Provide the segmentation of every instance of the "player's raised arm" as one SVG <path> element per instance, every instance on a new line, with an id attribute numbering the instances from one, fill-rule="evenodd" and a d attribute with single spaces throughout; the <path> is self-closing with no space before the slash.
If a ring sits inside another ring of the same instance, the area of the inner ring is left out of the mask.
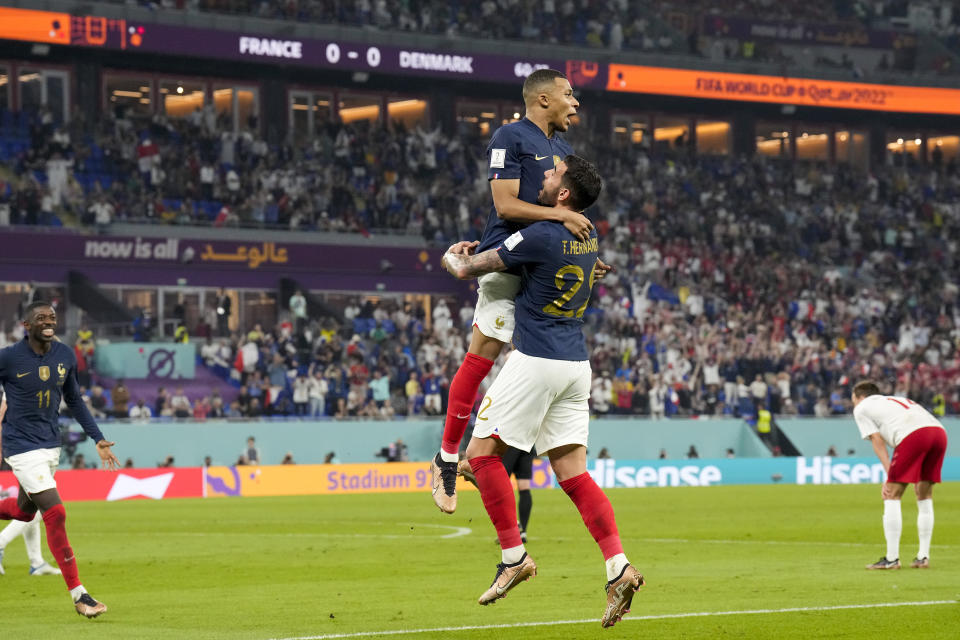
<path id="1" fill-rule="evenodd" d="M 478 243 L 459 242 L 451 246 L 444 255 L 442 259 L 442 266 L 455 277 L 462 280 L 470 280 L 489 273 L 503 271 L 507 268 L 496 249 L 487 250 L 479 254 L 471 254 Z"/>
<path id="2" fill-rule="evenodd" d="M 562 222 L 567 229 L 582 241 L 588 241 L 593 225 L 585 215 L 566 209 L 543 206 L 526 202 L 519 198 L 520 179 L 498 179 L 489 181 L 495 209 L 499 218 L 517 222 L 530 223 L 544 220 Z"/>

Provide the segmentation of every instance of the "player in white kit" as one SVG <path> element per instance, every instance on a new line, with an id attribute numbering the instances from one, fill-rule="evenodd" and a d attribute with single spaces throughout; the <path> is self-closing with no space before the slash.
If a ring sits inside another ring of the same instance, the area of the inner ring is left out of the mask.
<path id="1" fill-rule="evenodd" d="M 899 546 L 902 528 L 901 498 L 908 484 L 914 483 L 918 507 L 917 526 L 919 537 L 919 551 L 911 564 L 911 568 L 928 568 L 934 517 L 932 496 L 933 484 L 941 482 L 941 471 L 947 444 L 946 429 L 930 412 L 908 398 L 881 395 L 878 386 L 870 381 L 861 381 L 852 389 L 853 415 L 862 437 L 871 441 L 874 450 L 887 473 L 887 479 L 882 488 L 884 505 L 883 524 L 887 547 L 886 555 L 875 563 L 867 565 L 866 569 L 900 569 Z M 887 446 L 894 448 L 892 457 L 888 456 Z"/>

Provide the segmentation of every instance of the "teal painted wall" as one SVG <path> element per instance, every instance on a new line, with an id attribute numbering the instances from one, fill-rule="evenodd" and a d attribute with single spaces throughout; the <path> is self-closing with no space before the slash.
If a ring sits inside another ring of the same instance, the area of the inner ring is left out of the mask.
<path id="1" fill-rule="evenodd" d="M 199 466 L 207 454 L 216 465 L 234 464 L 244 448 L 247 436 L 255 436 L 265 464 L 279 464 L 289 450 L 298 463 L 321 463 L 326 452 L 335 451 L 341 462 L 368 462 L 381 460 L 373 455 L 399 437 L 407 444 L 410 460 L 428 460 L 438 449 L 443 427 L 442 418 L 430 420 L 390 421 L 353 421 L 213 422 L 181 422 L 138 424 L 105 423 L 101 426 L 107 438 L 116 442 L 115 453 L 122 462 L 131 457 L 137 467 L 151 467 L 173 454 L 176 466 Z M 670 459 L 683 459 L 690 445 L 696 446 L 701 458 L 723 458 L 727 448 L 733 448 L 738 457 L 770 457 L 769 453 L 747 425 L 738 420 L 666 420 L 604 419 L 592 421 L 589 454 L 592 458 L 605 446 L 613 457 L 623 459 L 656 459 L 661 448 L 666 450 Z M 92 443 L 88 441 L 78 447 L 88 461 L 98 459 Z"/>
<path id="2" fill-rule="evenodd" d="M 861 439 L 856 424 L 851 416 L 841 416 L 836 418 L 816 419 L 776 419 L 777 424 L 798 448 L 804 456 L 816 456 L 825 455 L 830 446 L 834 446 L 840 456 L 846 456 L 848 449 L 853 449 L 856 456 L 875 457 L 870 441 Z M 941 419 L 948 432 L 948 443 L 947 456 L 960 456 L 960 418 L 945 418 Z"/>
<path id="3" fill-rule="evenodd" d="M 131 457 L 137 467 L 151 467 L 173 454 L 176 466 L 199 466 L 208 454 L 216 465 L 233 465 L 242 452 L 247 436 L 255 436 L 265 464 L 278 464 L 289 450 L 298 463 L 321 463 L 326 452 L 334 451 L 342 463 L 380 461 L 374 454 L 398 438 L 407 443 L 410 461 L 427 460 L 437 451 L 442 433 L 442 419 L 429 420 L 368 421 L 194 422 L 139 424 L 104 423 L 101 427 L 108 438 L 117 442 L 115 452 L 122 462 Z M 691 420 L 661 420 L 613 418 L 592 421 L 591 425 L 589 457 L 593 458 L 605 446 L 612 457 L 622 460 L 654 460 L 664 448 L 670 460 L 683 459 L 691 443 L 695 445 L 702 459 L 724 459 L 726 448 L 734 448 L 737 457 L 767 458 L 771 455 L 748 425 L 737 419 Z M 778 424 L 806 457 L 824 455 L 832 444 L 843 458 L 851 447 L 859 457 L 874 457 L 870 443 L 861 440 L 852 418 L 778 420 Z M 960 419 L 947 419 L 948 456 L 960 456 Z M 88 461 L 98 459 L 89 440 L 78 447 Z"/>
<path id="4" fill-rule="evenodd" d="M 196 347 L 190 344 L 170 343 L 145 343 L 129 342 L 98 345 L 96 352 L 96 362 L 97 370 L 100 374 L 115 378 L 132 379 L 145 379 L 151 376 L 172 380 L 181 379 L 193 379 L 195 374 Z"/>

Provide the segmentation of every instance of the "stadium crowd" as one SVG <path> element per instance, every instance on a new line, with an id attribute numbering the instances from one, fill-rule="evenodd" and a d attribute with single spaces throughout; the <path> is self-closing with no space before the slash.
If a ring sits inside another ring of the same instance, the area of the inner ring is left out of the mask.
<path id="1" fill-rule="evenodd" d="M 960 175 L 956 159 L 934 154 L 931 165 L 920 166 L 912 155 L 896 155 L 866 174 L 848 165 L 695 155 L 682 139 L 665 146 L 612 145 L 580 126 L 571 130 L 571 143 L 589 158 L 591 149 L 606 149 L 596 160 L 607 184 L 595 211 L 603 256 L 619 270 L 600 283 L 587 319 L 596 383 L 593 406 L 598 413 L 750 415 L 759 399 L 776 413 L 823 414 L 844 411 L 851 381 L 867 373 L 891 381 L 897 392 L 960 413 L 960 314 L 955 259 L 960 231 Z M 261 219 L 259 202 L 292 227 L 351 231 L 380 225 L 420 233 L 437 246 L 480 236 L 489 208 L 488 188 L 478 158 L 485 142 L 467 130 L 455 134 L 329 123 L 308 146 L 270 148 L 254 137 L 229 138 L 204 114 L 194 120 L 139 123 L 118 117 L 87 126 L 79 117 L 63 129 L 38 119 L 32 127 L 33 145 L 15 161 L 21 180 L 0 190 L 13 221 L 41 223 L 57 198 L 91 224 L 142 219 L 188 224 L 203 222 L 190 207 L 193 200 L 222 203 L 212 224 Z M 304 414 L 381 416 L 443 411 L 447 385 L 462 357 L 472 310 L 454 303 L 438 305 L 429 319 L 416 309 L 387 302 L 375 306 L 360 301 L 344 310 L 344 324 L 317 318 L 299 338 L 287 321 L 267 330 L 253 327 L 200 347 L 206 361 L 226 376 L 235 368 L 246 386 L 238 398 L 213 398 L 188 408 L 152 403 L 155 415 L 215 415 Z M 95 182 L 86 194 L 75 183 L 97 151 L 118 177 L 107 189 Z M 189 328 L 201 343 L 217 324 Z M 58 163 L 65 164 L 66 185 L 53 175 Z M 171 200 L 180 202 L 176 215 L 169 215 Z M 152 149 L 149 164 L 138 149 Z"/>
<path id="2" fill-rule="evenodd" d="M 437 232 L 439 211 L 459 211 L 461 227 L 447 230 L 451 236 L 465 233 L 469 209 L 478 207 L 484 196 L 465 187 L 475 183 L 478 171 L 472 152 L 484 144 L 464 130 L 451 138 L 436 130 L 408 130 L 398 122 L 382 128 L 363 121 L 352 123 L 319 123 L 312 141 L 269 147 L 263 139 L 249 133 L 234 134 L 210 104 L 183 119 L 169 119 L 162 114 L 147 120 L 134 118 L 121 109 L 95 122 L 87 122 L 78 111 L 66 126 L 59 126 L 43 111 L 19 125 L 29 131 L 29 145 L 10 159 L 10 169 L 19 179 L 5 184 L 0 176 L 0 203 L 4 219 L 21 224 L 49 224 L 63 210 L 85 224 L 104 226 L 116 221 L 180 224 L 278 226 L 291 229 L 366 233 L 370 229 L 417 233 L 430 237 Z"/>
<path id="3" fill-rule="evenodd" d="M 827 3 L 812 3 L 795 0 L 774 3 L 767 0 L 680 0 L 629 2 L 625 0 L 485 0 L 481 3 L 458 0 L 368 0 L 346 3 L 329 0 L 293 0 L 286 2 L 252 0 L 141 0 L 135 3 L 154 9 L 195 11 L 249 15 L 263 18 L 350 26 L 483 39 L 520 40 L 614 50 L 655 51 L 718 57 L 709 44 L 700 40 L 701 21 L 711 16 L 745 17 L 761 22 L 784 22 L 817 25 L 848 25 L 854 28 L 890 28 L 895 20 L 899 29 L 906 20 L 917 32 L 934 33 L 960 52 L 960 13 L 951 2 L 924 0 L 909 2 L 901 0 L 845 0 Z M 774 41 L 762 42 L 746 38 L 734 48 L 720 49 L 722 58 L 846 68 L 860 76 L 873 69 L 861 69 L 850 60 L 831 59 L 830 55 L 792 56 L 783 53 Z M 895 56 L 896 45 L 884 56 L 877 56 L 879 70 L 913 71 L 914 56 Z M 920 71 L 959 72 L 951 56 L 939 56 Z"/>

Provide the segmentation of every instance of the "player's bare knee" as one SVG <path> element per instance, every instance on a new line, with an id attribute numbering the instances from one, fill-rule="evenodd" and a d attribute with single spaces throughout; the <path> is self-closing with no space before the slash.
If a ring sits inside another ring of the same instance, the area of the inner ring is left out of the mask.
<path id="1" fill-rule="evenodd" d="M 915 493 L 918 500 L 932 499 L 933 483 L 922 481 L 915 484 Z"/>
<path id="2" fill-rule="evenodd" d="M 501 455 L 506 448 L 502 441 L 497 438 L 474 438 L 469 441 L 466 451 L 467 460 L 481 456 Z"/>
<path id="3" fill-rule="evenodd" d="M 468 352 L 479 356 L 489 360 L 496 360 L 505 344 L 501 341 L 483 334 L 478 327 L 474 326 L 470 344 L 468 350 Z"/>

